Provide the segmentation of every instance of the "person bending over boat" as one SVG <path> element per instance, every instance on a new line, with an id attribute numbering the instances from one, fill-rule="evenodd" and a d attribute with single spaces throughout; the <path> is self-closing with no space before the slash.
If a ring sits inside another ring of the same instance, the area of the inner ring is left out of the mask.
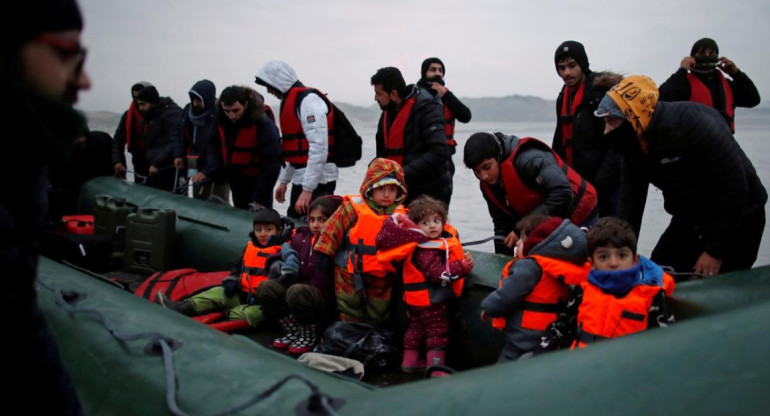
<path id="1" fill-rule="evenodd" d="M 589 344 L 638 332 L 654 327 L 667 327 L 675 322 L 667 300 L 672 295 L 675 285 L 673 277 L 652 261 L 638 254 L 636 235 L 628 222 L 616 217 L 603 217 L 587 233 L 589 259 L 592 269 L 586 281 L 581 282 L 572 290 L 564 311 L 560 313 L 556 322 L 552 323 L 541 339 L 537 352 L 554 350 L 562 347 L 581 348 Z"/>
<path id="2" fill-rule="evenodd" d="M 731 271 L 750 268 L 756 260 L 765 224 L 765 206 L 768 196 L 752 164 L 717 111 L 700 103 L 688 102 L 662 102 L 658 100 L 658 89 L 649 77 L 633 74 L 609 90 L 599 106 L 595 116 L 606 117 L 605 135 L 624 157 L 621 196 L 620 217 L 629 221 L 638 235 L 650 184 L 662 190 L 665 210 L 673 217 L 653 250 L 651 258 L 656 264 L 673 267 L 677 272 L 709 276 Z"/>
<path id="3" fill-rule="evenodd" d="M 178 302 L 172 301 L 161 291 L 156 292 L 156 302 L 168 308 L 188 316 L 196 316 L 216 312 L 223 312 L 222 320 L 246 320 L 251 327 L 258 327 L 267 320 L 266 316 L 256 302 L 257 293 L 260 286 L 268 280 L 270 262 L 281 258 L 281 246 L 290 236 L 291 226 L 281 218 L 276 210 L 264 207 L 254 212 L 253 232 L 249 234 L 250 239 L 239 262 L 232 270 L 230 275 L 224 279 L 221 286 L 217 286 Z"/>
<path id="4" fill-rule="evenodd" d="M 276 349 L 285 349 L 294 354 L 309 352 L 316 345 L 319 326 L 322 327 L 336 319 L 335 313 L 333 283 L 331 272 L 319 269 L 317 262 L 318 257 L 312 249 L 322 228 L 337 209 L 342 201 L 342 197 L 331 195 L 314 199 L 308 207 L 307 224 L 297 228 L 289 243 L 282 244 L 281 259 L 270 266 L 270 279 L 260 284 L 255 293 L 257 303 L 266 317 L 279 322 L 285 335 L 274 340 L 272 344 Z"/>
<path id="5" fill-rule="evenodd" d="M 447 223 L 447 206 L 441 201 L 422 195 L 409 204 L 407 216 L 400 214 L 387 218 L 377 238 L 378 259 L 382 262 L 403 261 L 402 276 L 405 302 L 408 307 L 409 325 L 404 336 L 404 352 L 401 368 L 406 373 L 423 372 L 426 368 L 426 360 L 420 358 L 422 347 L 426 349 L 427 361 L 431 366 L 446 365 L 446 352 L 449 342 L 449 301 L 453 298 L 459 298 L 462 292 L 465 276 L 473 269 L 474 261 L 472 255 L 463 251 L 456 229 Z M 436 371 L 432 376 L 447 376 L 446 372 Z"/>
<path id="6" fill-rule="evenodd" d="M 480 181 L 480 187 L 494 225 L 495 243 L 495 253 L 508 255 L 519 238 L 519 231 L 515 224 L 527 214 L 541 214 L 569 218 L 575 225 L 589 226 L 597 219 L 597 201 L 594 187 L 569 166 L 543 142 L 533 138 L 520 138 L 499 133 L 492 134 L 480 132 L 472 135 L 464 146 L 464 164 L 471 169 Z"/>
<path id="7" fill-rule="evenodd" d="M 390 316 L 390 303 L 393 284 L 397 276 L 394 267 L 388 263 L 382 263 L 377 259 L 376 238 L 386 218 L 393 213 L 404 213 L 403 202 L 407 194 L 407 189 L 404 183 L 404 172 L 399 164 L 389 159 L 375 158 L 369 165 L 358 195 L 346 195 L 340 207 L 331 217 L 323 228 L 314 248 L 318 253 L 322 268 L 334 257 L 334 274 L 336 299 L 340 320 L 352 322 L 369 322 L 379 326 L 388 323 Z"/>
<path id="8" fill-rule="evenodd" d="M 510 361 L 534 352 L 546 330 L 556 319 L 568 297 L 569 286 L 584 282 L 591 268 L 587 260 L 586 237 L 584 231 L 566 219 L 534 214 L 526 217 L 516 224 L 522 236 L 517 242 L 516 258 L 504 266 L 498 289 L 487 296 L 481 303 L 481 319 L 485 322 L 489 317 L 493 317 L 492 326 L 505 332 L 506 341 L 498 362 Z"/>

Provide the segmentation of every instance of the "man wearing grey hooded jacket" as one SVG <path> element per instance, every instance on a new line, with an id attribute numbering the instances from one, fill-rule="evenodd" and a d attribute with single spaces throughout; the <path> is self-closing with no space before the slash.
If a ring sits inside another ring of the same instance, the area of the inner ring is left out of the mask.
<path id="1" fill-rule="evenodd" d="M 338 176 L 338 167 L 327 160 L 329 149 L 329 130 L 332 124 L 333 114 L 333 107 L 324 94 L 315 89 L 305 87 L 299 80 L 293 68 L 283 61 L 275 60 L 267 63 L 257 71 L 255 82 L 267 88 L 267 92 L 282 100 L 279 118 L 281 130 L 282 150 L 283 159 L 286 163 L 279 176 L 279 184 L 275 191 L 275 199 L 280 203 L 284 202 L 288 182 L 292 183 L 287 216 L 294 218 L 304 218 L 310 202 L 318 197 L 334 193 Z"/>

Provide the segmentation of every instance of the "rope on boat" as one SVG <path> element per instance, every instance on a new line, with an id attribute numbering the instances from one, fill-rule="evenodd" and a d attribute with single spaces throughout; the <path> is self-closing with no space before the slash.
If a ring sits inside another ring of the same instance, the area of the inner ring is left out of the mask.
<path id="1" fill-rule="evenodd" d="M 69 303 L 67 297 L 71 301 L 78 298 L 79 293 L 71 291 L 64 291 L 60 288 L 50 286 L 38 278 L 36 281 L 38 285 L 53 293 L 55 303 L 67 312 L 91 314 L 97 317 L 108 331 L 112 335 L 117 339 L 125 342 L 148 338 L 152 343 L 156 343 L 161 347 L 166 378 L 166 399 L 167 405 L 172 414 L 179 416 L 189 416 L 179 406 L 175 398 L 176 386 L 176 375 L 174 365 L 172 345 L 173 341 L 156 332 L 143 332 L 132 334 L 123 333 L 104 313 L 96 309 L 77 307 Z M 332 404 L 332 398 L 321 392 L 317 385 L 298 374 L 290 374 L 267 389 L 254 398 L 243 403 L 217 413 L 213 413 L 209 416 L 224 416 L 236 413 L 252 406 L 268 398 L 284 385 L 293 379 L 297 379 L 305 383 L 312 393 L 308 400 L 308 410 L 313 414 L 332 416 L 338 416 Z"/>

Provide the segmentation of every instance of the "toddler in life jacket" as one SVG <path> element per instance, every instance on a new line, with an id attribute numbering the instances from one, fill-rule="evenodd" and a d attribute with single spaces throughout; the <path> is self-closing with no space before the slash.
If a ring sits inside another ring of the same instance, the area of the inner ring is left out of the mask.
<path id="1" fill-rule="evenodd" d="M 409 324 L 404 337 L 404 353 L 401 368 L 404 372 L 423 372 L 426 367 L 426 361 L 420 358 L 421 350 L 425 345 L 428 365 L 445 365 L 446 351 L 449 341 L 448 301 L 453 297 L 460 297 L 463 286 L 463 279 L 472 269 L 474 261 L 470 253 L 464 253 L 456 229 L 447 223 L 447 207 L 442 201 L 423 195 L 409 203 L 408 215 L 396 214 L 386 220 L 377 238 L 378 257 L 381 262 L 402 261 L 403 297 L 408 309 Z M 432 376 L 446 376 L 446 372 L 436 371 Z"/>
<path id="2" fill-rule="evenodd" d="M 481 303 L 481 319 L 495 318 L 492 323 L 493 327 L 505 331 L 506 341 L 498 362 L 515 360 L 526 354 L 531 355 L 539 344 L 541 337 L 563 308 L 568 298 L 569 285 L 573 285 L 585 280 L 590 270 L 590 265 L 587 260 L 586 236 L 582 230 L 567 219 L 534 214 L 525 217 L 515 225 L 522 233 L 516 247 L 516 258 L 504 266 L 498 289 L 487 296 Z"/>
<path id="3" fill-rule="evenodd" d="M 312 249 L 322 228 L 340 205 L 342 197 L 331 195 L 315 199 L 308 205 L 307 224 L 296 228 L 290 242 L 284 243 L 281 249 L 281 259 L 271 264 L 268 280 L 258 286 L 255 293 L 256 301 L 265 316 L 269 319 L 278 321 L 285 335 L 274 340 L 272 346 L 278 349 L 285 349 L 294 354 L 301 354 L 311 351 L 318 339 L 318 327 L 333 320 L 334 303 L 333 280 L 330 272 L 318 270 L 317 256 Z"/>
<path id="4" fill-rule="evenodd" d="M 239 262 L 231 270 L 231 274 L 223 280 L 222 285 L 214 287 L 184 300 L 175 302 L 168 299 L 162 291 L 156 292 L 156 302 L 168 308 L 189 316 L 195 316 L 222 311 L 224 320 L 246 320 L 250 326 L 257 327 L 267 320 L 260 308 L 255 305 L 255 294 L 260 285 L 268 280 L 269 264 L 280 258 L 282 243 L 286 241 L 291 234 L 292 226 L 281 217 L 275 209 L 262 207 L 254 213 L 253 232 L 249 233 L 250 239 Z"/>
<path id="5" fill-rule="evenodd" d="M 635 333 L 651 327 L 666 327 L 675 321 L 666 299 L 673 293 L 675 283 L 673 277 L 652 261 L 638 254 L 636 235 L 627 221 L 615 217 L 603 217 L 587 232 L 587 242 L 592 268 L 587 279 L 575 287 L 565 310 L 542 337 L 538 352 L 552 350 L 568 346 L 572 348 L 584 347 L 591 343 Z"/>
<path id="6" fill-rule="evenodd" d="M 357 322 L 369 322 L 376 325 L 382 325 L 389 320 L 389 309 L 393 284 L 396 277 L 395 270 L 391 264 L 380 262 L 377 258 L 376 238 L 386 218 L 395 212 L 405 213 L 402 203 L 406 197 L 407 191 L 403 169 L 397 162 L 383 158 L 375 158 L 369 165 L 358 195 L 346 195 L 340 207 L 329 219 L 321 231 L 314 249 L 320 256 L 321 267 L 325 266 L 329 259 L 334 258 L 334 272 L 335 292 L 339 317 L 342 321 Z"/>

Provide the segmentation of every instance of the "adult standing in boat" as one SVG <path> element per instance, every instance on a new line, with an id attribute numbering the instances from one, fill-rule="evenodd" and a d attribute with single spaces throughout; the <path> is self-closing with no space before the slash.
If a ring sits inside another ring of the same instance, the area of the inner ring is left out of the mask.
<path id="1" fill-rule="evenodd" d="M 223 175 L 223 162 L 218 131 L 217 116 L 219 112 L 216 103 L 216 88 L 213 82 L 206 78 L 195 83 L 188 93 L 190 101 L 182 111 L 182 119 L 179 131 L 174 141 L 174 166 L 178 169 L 185 169 L 193 187 L 193 198 L 206 200 L 213 195 L 225 201 L 229 199 L 230 188 Z"/>
<path id="2" fill-rule="evenodd" d="M 413 85 L 407 86 L 400 71 L 394 67 L 386 67 L 378 70 L 371 78 L 371 84 L 374 88 L 375 98 L 383 112 L 378 122 L 376 137 L 376 156 L 396 161 L 403 167 L 408 193 L 405 206 L 420 195 L 427 195 L 440 200 L 448 205 L 452 194 L 451 156 L 446 138 L 442 106 L 425 88 Z"/>
<path id="3" fill-rule="evenodd" d="M 5 399 L 14 400 L 38 393 L 38 397 L 20 404 L 24 413 L 46 415 L 81 415 L 83 411 L 75 390 L 60 357 L 60 353 L 38 306 L 35 284 L 38 271 L 39 237 L 47 226 L 48 166 L 66 160 L 74 147 L 77 136 L 85 130 L 85 120 L 72 108 L 79 90 L 90 88 L 90 80 L 83 67 L 87 53 L 79 41 L 83 23 L 77 3 L 73 0 L 31 0 L 15 3 L 3 12 L 0 27 L 0 82 L 4 95 L 2 111 L 4 130 L 3 151 L 0 155 L 0 169 L 7 182 L 0 198 L 0 268 L 3 274 L 1 311 L 9 341 L 4 344 L 7 382 L 3 388 Z"/>
<path id="4" fill-rule="evenodd" d="M 732 135 L 728 126 L 717 111 L 700 103 L 686 102 L 663 102 L 658 100 L 658 89 L 652 80 L 645 76 L 636 75 L 625 78 L 608 92 L 600 104 L 595 115 L 606 118 L 605 134 L 624 156 L 622 180 L 620 216 L 630 222 L 638 234 L 650 183 L 662 190 L 665 210 L 672 216 L 671 221 L 652 252 L 651 259 L 658 264 L 672 267 L 679 272 L 692 272 L 708 276 L 730 271 L 750 268 L 756 259 L 765 225 L 765 207 L 767 194 L 752 164 Z"/>
<path id="5" fill-rule="evenodd" d="M 607 90 L 619 82 L 622 76 L 611 72 L 594 72 L 590 70 L 588 58 L 583 45 L 576 41 L 569 40 L 562 43 L 556 50 L 554 59 L 557 72 L 564 83 L 556 102 L 557 123 L 552 144 L 554 151 L 571 167 L 596 188 L 600 216 L 616 215 L 618 207 L 620 158 L 603 138 L 604 128 L 603 120 L 592 116 Z"/>
<path id="6" fill-rule="evenodd" d="M 272 192 L 281 169 L 280 141 L 277 127 L 264 111 L 264 105 L 258 93 L 251 88 L 240 86 L 229 86 L 220 93 L 219 137 L 222 147 L 226 176 L 230 186 L 234 206 L 243 209 L 256 209 L 260 207 L 272 208 L 273 200 Z"/>
<path id="7" fill-rule="evenodd" d="M 690 55 L 683 58 L 679 69 L 666 80 L 659 88 L 661 101 L 689 101 L 700 102 L 714 108 L 720 112 L 730 127 L 731 131 L 735 134 L 735 107 L 754 107 L 760 103 L 760 94 L 752 81 L 745 73 L 741 71 L 733 61 L 726 57 L 719 57 L 719 49 L 717 43 L 711 38 L 702 38 L 692 46 Z"/>
<path id="8" fill-rule="evenodd" d="M 149 165 L 146 158 L 145 151 L 145 143 L 142 116 L 136 104 L 137 97 L 140 91 L 144 88 L 153 85 L 148 82 L 138 82 L 131 86 L 132 101 L 128 109 L 123 113 L 115 133 L 112 151 L 112 161 L 115 175 L 124 178 L 126 177 L 127 167 L 125 154 L 126 150 L 132 155 L 132 163 L 134 174 L 134 181 L 143 183 L 148 174 Z"/>
<path id="9" fill-rule="evenodd" d="M 334 193 L 338 176 L 338 167 L 329 161 L 328 157 L 331 143 L 329 133 L 333 128 L 334 109 L 331 103 L 321 91 L 305 86 L 300 82 L 294 69 L 285 62 L 276 60 L 267 63 L 256 73 L 255 82 L 267 88 L 268 93 L 281 100 L 280 118 L 282 155 L 285 164 L 279 177 L 279 184 L 275 191 L 275 199 L 280 203 L 284 203 L 288 182 L 292 183 L 287 216 L 297 219 L 305 219 L 310 202 L 321 196 L 330 195 Z"/>
<path id="10" fill-rule="evenodd" d="M 520 231 L 516 225 L 521 219 L 530 214 L 539 214 L 570 219 L 576 226 L 590 226 L 598 219 L 596 193 L 593 186 L 565 163 L 546 143 L 534 138 L 523 138 L 496 133 L 479 132 L 470 136 L 464 147 L 464 163 L 480 181 L 480 187 L 493 222 L 495 241 L 495 252 L 499 254 L 511 254 L 514 246 L 520 238 Z"/>
<path id="11" fill-rule="evenodd" d="M 446 72 L 444 64 L 438 57 L 431 57 L 424 60 L 421 66 L 421 78 L 417 85 L 422 87 L 440 98 L 443 106 L 445 133 L 450 154 L 449 162 L 450 174 L 453 178 L 455 171 L 455 166 L 451 157 L 455 153 L 457 144 L 454 135 L 456 121 L 463 123 L 470 122 L 472 115 L 470 109 L 461 102 L 445 85 L 444 79 Z"/>
<path id="12" fill-rule="evenodd" d="M 136 103 L 143 120 L 142 127 L 145 133 L 144 139 L 146 160 L 149 164 L 146 185 L 159 189 L 174 192 L 179 192 L 178 178 L 180 171 L 174 167 L 173 158 L 174 138 L 176 137 L 181 120 L 182 109 L 169 97 L 161 97 L 154 86 L 148 86 L 138 92 Z"/>

